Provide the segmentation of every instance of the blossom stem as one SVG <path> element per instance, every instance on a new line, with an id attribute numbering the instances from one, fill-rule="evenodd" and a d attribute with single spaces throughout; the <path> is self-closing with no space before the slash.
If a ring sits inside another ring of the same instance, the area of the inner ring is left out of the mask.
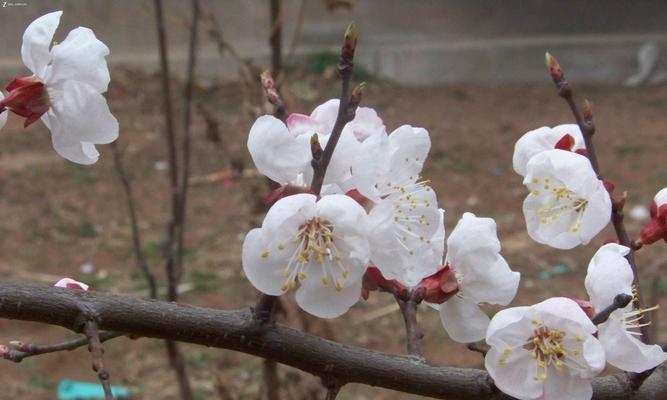
<path id="1" fill-rule="evenodd" d="M 424 336 L 422 332 L 419 330 L 417 320 L 417 307 L 420 301 L 419 298 L 419 290 L 412 290 L 406 298 L 395 294 L 395 298 L 400 308 L 404 321 L 406 329 L 407 349 L 409 355 L 424 359 L 421 345 L 421 341 Z"/>
<path id="2" fill-rule="evenodd" d="M 615 311 L 625 307 L 633 300 L 631 295 L 621 293 L 615 296 L 613 300 L 613 303 L 598 313 L 591 319 L 594 324 L 597 325 L 601 324 L 607 321 L 610 315 Z"/>
<path id="3" fill-rule="evenodd" d="M 5 359 L 19 364 L 23 359 L 38 355 L 63 351 L 69 351 L 74 350 L 83 346 L 88 345 L 89 341 L 87 337 L 83 337 L 59 343 L 47 345 L 31 344 L 22 344 L 17 348 L 2 352 L 1 356 Z M 122 333 L 110 331 L 99 332 L 99 339 L 102 343 L 106 341 L 123 335 Z"/>
<path id="4" fill-rule="evenodd" d="M 321 158 L 312 162 L 313 170 L 313 177 L 311 185 L 311 192 L 317 195 L 320 193 L 328 166 L 343 129 L 346 124 L 354 119 L 356 111 L 360 98 L 361 90 L 355 91 L 359 94 L 358 99 L 350 98 L 349 88 L 353 70 L 353 61 L 357 35 L 355 25 L 351 23 L 346 32 L 341 49 L 341 53 L 337 68 L 339 76 L 341 80 L 341 92 L 338 113 L 335 123 Z"/>
<path id="5" fill-rule="evenodd" d="M 587 156 L 590 161 L 592 167 L 599 179 L 603 179 L 601 175 L 595 149 L 592 138 L 596 130 L 593 120 L 593 114 L 591 102 L 585 101 L 584 106 L 584 112 L 582 113 L 573 98 L 573 92 L 571 86 L 564 76 L 562 69 L 555 57 L 546 52 L 546 62 L 553 80 L 560 96 L 567 102 L 580 129 L 585 143 Z M 618 243 L 629 248 L 630 250 L 626 257 L 631 267 L 633 274 L 633 286 L 636 290 L 636 296 L 634 299 L 634 308 L 641 309 L 642 301 L 638 273 L 634 255 L 635 248 L 625 229 L 623 209 L 625 201 L 625 195 L 618 201 L 609 193 L 612 205 L 612 210 L 611 219 L 618 239 Z M 640 331 L 641 333 L 641 338 L 644 343 L 649 343 L 649 332 L 646 317 L 642 316 Z"/>
<path id="6" fill-rule="evenodd" d="M 92 368 L 97 374 L 104 391 L 105 396 L 105 400 L 114 400 L 109 380 L 109 374 L 105 367 L 103 359 L 104 350 L 101 343 L 100 334 L 97 323 L 89 319 L 83 326 L 83 331 L 89 343 L 89 350 L 92 356 L 93 362 Z"/>

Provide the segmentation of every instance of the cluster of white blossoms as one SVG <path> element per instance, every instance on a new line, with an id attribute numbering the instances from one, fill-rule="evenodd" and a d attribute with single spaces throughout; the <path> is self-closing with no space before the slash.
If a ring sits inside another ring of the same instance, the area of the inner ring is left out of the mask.
<path id="1" fill-rule="evenodd" d="M 261 227 L 250 231 L 245 238 L 242 257 L 244 270 L 251 283 L 265 294 L 277 296 L 296 288 L 296 300 L 302 309 L 319 317 L 330 318 L 340 316 L 359 300 L 363 290 L 374 290 L 384 282 L 392 282 L 394 288 L 415 289 L 422 288 L 429 293 L 424 300 L 434 303 L 444 303 L 439 309 L 446 328 L 457 341 L 470 342 L 482 339 L 490 319 L 477 307 L 479 303 L 509 304 L 518 288 L 519 274 L 512 271 L 499 253 L 500 247 L 493 220 L 465 214 L 448 240 L 448 254 L 443 264 L 445 242 L 444 211 L 438 207 L 436 193 L 420 175 L 431 145 L 426 129 L 404 125 L 387 134 L 384 123 L 371 108 L 359 107 L 353 120 L 344 126 L 324 179 L 324 185 L 320 194 L 307 193 L 313 176 L 311 140 L 315 136 L 324 147 L 328 143 L 338 112 L 339 100 L 330 100 L 317 107 L 310 115 L 290 114 L 285 123 L 269 115 L 259 117 L 250 130 L 247 146 L 258 170 L 277 183 L 297 188 L 284 193 L 305 192 L 279 199 L 269 210 Z"/>
<path id="2" fill-rule="evenodd" d="M 486 334 L 486 341 L 491 347 L 485 358 L 485 366 L 499 388 L 506 393 L 520 399 L 590 399 L 592 395 L 591 379 L 603 370 L 606 362 L 625 371 L 641 372 L 659 365 L 667 360 L 667 354 L 657 345 L 648 345 L 638 340 L 641 315 L 653 309 L 635 309 L 632 301 L 624 308 L 614 311 L 606 321 L 596 326 L 578 302 L 567 298 L 552 298 L 530 307 L 518 307 L 502 310 L 495 315 Z M 608 244 L 601 247 L 590 262 L 585 284 L 594 313 L 598 313 L 613 304 L 615 296 L 621 294 L 634 295 L 632 288 L 633 274 L 625 255 L 629 252 L 629 248 L 615 244 Z"/>
<path id="3" fill-rule="evenodd" d="M 529 235 L 536 241 L 560 249 L 570 249 L 582 244 L 586 244 L 609 223 L 611 215 L 611 199 L 603 181 L 598 178 L 585 154 L 585 144 L 578 125 L 561 125 L 554 128 L 543 127 L 526 133 L 516 142 L 513 159 L 513 165 L 516 172 L 524 177 L 524 184 L 530 191 L 522 206 Z"/>
<path id="4" fill-rule="evenodd" d="M 59 155 L 71 161 L 82 164 L 91 164 L 96 162 L 99 156 L 94 144 L 104 144 L 112 142 L 118 137 L 118 122 L 110 112 L 102 93 L 106 92 L 110 79 L 106 58 L 109 53 L 107 46 L 96 38 L 92 30 L 81 26 L 72 30 L 62 42 L 54 45 L 53 38 L 63 11 L 56 11 L 38 18 L 29 25 L 24 33 L 21 54 L 22 60 L 33 75 L 18 77 L 6 86 L 7 95 L 0 93 L 0 127 L 4 126 L 9 111 L 25 118 L 25 127 L 40 119 L 49 128 L 54 148 Z"/>

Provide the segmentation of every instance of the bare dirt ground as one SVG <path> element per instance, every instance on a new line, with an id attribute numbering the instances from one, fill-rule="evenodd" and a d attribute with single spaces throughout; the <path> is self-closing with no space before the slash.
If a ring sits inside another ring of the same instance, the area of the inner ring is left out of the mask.
<path id="1" fill-rule="evenodd" d="M 389 131 L 405 123 L 428 128 L 434 143 L 423 175 L 431 180 L 446 214 L 446 226 L 449 232 L 465 210 L 496 219 L 505 257 L 513 268 L 522 272 L 522 284 L 513 305 L 528 305 L 551 296 L 585 297 L 583 279 L 588 261 L 599 245 L 614 235 L 609 227 L 588 246 L 572 251 L 556 251 L 529 240 L 520 208 L 526 192 L 510 165 L 514 142 L 524 132 L 544 125 L 553 126 L 573 119 L 545 73 L 544 83 L 489 86 L 464 84 L 445 87 L 408 87 L 372 80 L 363 104 L 377 109 Z M 102 156 L 97 166 L 85 167 L 63 161 L 53 152 L 47 130 L 40 122 L 25 130 L 14 116 L 0 134 L 0 280 L 51 284 L 64 275 L 89 282 L 95 290 L 144 295 L 147 289 L 134 265 L 125 203 L 108 146 L 99 146 Z M 243 235 L 261 220 L 254 207 L 267 191 L 263 177 L 252 176 L 252 163 L 245 147 L 246 136 L 254 118 L 238 84 L 200 89 L 198 105 L 219 122 L 217 130 L 197 112 L 194 119 L 193 183 L 189 203 L 184 303 L 223 308 L 248 307 L 257 299 L 257 292 L 243 277 L 239 258 Z M 648 204 L 657 190 L 667 185 L 667 87 L 630 88 L 575 85 L 576 96 L 594 101 L 599 157 L 604 176 L 615 183 L 618 192 L 628 191 L 628 208 Z M 157 77 L 119 70 L 114 72 L 109 96 L 111 107 L 121 126 L 120 144 L 135 187 L 144 245 L 153 269 L 164 283 L 159 251 L 168 211 L 167 174 L 164 167 L 166 149 L 162 136 L 161 96 Z M 347 315 L 327 323 L 304 317 L 289 300 L 284 322 L 343 342 L 395 353 L 404 353 L 402 318 L 386 295 L 373 294 L 368 302 L 360 302 Z M 153 340 L 120 338 L 104 345 L 112 383 L 129 386 L 137 399 L 176 399 L 176 381 L 167 364 L 163 343 Z M 194 346 L 183 346 L 197 399 L 220 399 L 216 386 L 222 385 L 238 399 L 257 399 L 261 392 L 261 361 L 242 354 Z M 6 361 L 0 363 L 3 386 L 0 399 L 52 399 L 62 378 L 95 381 L 86 349 L 36 357 L 17 365 Z M 439 365 L 482 367 L 482 357 L 447 339 L 436 312 L 425 308 L 419 314 L 428 362 Z M 319 76 L 291 77 L 284 86 L 291 110 L 308 113 L 314 105 L 337 95 L 336 80 Z M 51 343 L 74 337 L 72 333 L 56 327 L 0 319 L 0 343 L 18 339 L 34 343 Z M 667 265 L 667 249 L 663 244 L 639 251 L 638 259 L 646 295 L 653 304 L 667 286 L 667 280 L 655 278 Z M 281 366 L 282 398 L 297 399 L 323 398 L 316 378 Z M 415 399 L 419 397 L 350 384 L 338 396 L 342 399 Z M 205 175 L 230 170 L 230 165 L 245 167 L 246 173 L 226 182 L 201 182 Z M 636 236 L 642 223 L 628 218 L 630 235 Z M 653 339 L 664 344 L 667 331 L 659 328 Z M 663 309 L 652 316 L 658 322 L 666 318 Z M 83 264 L 92 264 L 91 273 L 82 273 Z"/>

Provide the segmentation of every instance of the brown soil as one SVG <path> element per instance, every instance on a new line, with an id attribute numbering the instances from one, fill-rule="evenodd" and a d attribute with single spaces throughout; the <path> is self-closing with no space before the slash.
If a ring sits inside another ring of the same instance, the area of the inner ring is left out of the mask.
<path id="1" fill-rule="evenodd" d="M 406 123 L 427 128 L 434 143 L 423 175 L 430 179 L 446 212 L 446 227 L 450 231 L 465 210 L 496 219 L 505 257 L 513 268 L 522 272 L 522 284 L 514 305 L 528 305 L 551 296 L 585 297 L 583 279 L 588 261 L 599 245 L 614 235 L 609 227 L 589 246 L 571 251 L 557 251 L 532 242 L 526 233 L 520 206 L 526 192 L 510 164 L 515 139 L 528 130 L 572 121 L 566 105 L 556 96 L 547 78 L 542 84 L 462 85 L 443 87 L 408 87 L 372 80 L 363 104 L 376 109 L 390 130 Z M 97 166 L 85 167 L 63 161 L 52 151 L 48 131 L 39 122 L 25 130 L 13 115 L 0 136 L 0 233 L 0 280 L 51 284 L 64 275 L 90 282 L 96 290 L 143 295 L 147 290 L 134 265 L 125 203 L 108 146 L 99 146 L 102 156 Z M 255 205 L 267 191 L 264 179 L 254 175 L 244 141 L 257 109 L 252 107 L 259 94 L 248 95 L 238 84 L 200 90 L 198 105 L 219 122 L 219 142 L 210 140 L 216 133 L 199 112 L 194 117 L 193 177 L 245 167 L 246 173 L 225 184 L 218 181 L 192 184 L 188 213 L 186 290 L 182 302 L 225 309 L 251 306 L 258 295 L 241 273 L 240 250 L 244 233 L 261 221 Z M 594 100 L 599 158 L 604 176 L 615 183 L 617 192 L 628 191 L 628 207 L 647 204 L 658 189 L 667 186 L 667 139 L 667 87 L 630 89 L 613 86 L 576 85 L 576 95 Z M 164 282 L 159 250 L 168 214 L 167 173 L 159 167 L 166 161 L 158 79 L 127 71 L 115 71 L 110 96 L 111 107 L 121 124 L 120 146 L 124 149 L 125 163 L 132 173 L 144 244 L 153 269 Z M 288 299 L 285 322 L 343 342 L 394 353 L 404 353 L 401 318 L 386 295 L 373 294 L 368 302 L 360 302 L 347 315 L 327 323 L 303 316 Z M 177 388 L 161 341 L 121 338 L 105 344 L 107 364 L 113 383 L 127 385 L 141 399 L 176 399 Z M 238 399 L 257 399 L 261 391 L 261 361 L 240 353 L 187 345 L 184 349 L 198 399 L 217 399 L 216 385 L 220 382 Z M 53 399 L 58 381 L 67 378 L 95 382 L 86 350 L 35 357 L 18 364 L 0 363 L 3 386 L 0 399 Z M 425 308 L 419 312 L 427 358 L 432 364 L 481 367 L 482 357 L 447 339 L 436 312 Z M 290 79 L 284 87 L 292 111 L 309 112 L 313 106 L 337 94 L 336 82 L 329 78 L 307 76 Z M 0 343 L 18 339 L 34 343 L 52 343 L 74 336 L 61 328 L 0 319 Z M 654 304 L 667 281 L 654 278 L 667 263 L 667 248 L 662 244 L 640 251 L 638 258 L 646 294 Z M 299 399 L 322 398 L 317 379 L 286 367 L 279 368 L 285 398 Z M 351 384 L 341 391 L 340 399 L 415 399 L 419 397 Z M 557 264 L 565 266 L 565 272 L 545 279 L 544 273 Z M 642 223 L 627 219 L 630 235 L 636 235 Z M 79 268 L 83 263 L 93 263 L 94 273 L 85 276 Z M 667 333 L 660 328 L 655 341 L 667 342 Z M 662 310 L 653 317 L 657 321 L 666 315 Z"/>

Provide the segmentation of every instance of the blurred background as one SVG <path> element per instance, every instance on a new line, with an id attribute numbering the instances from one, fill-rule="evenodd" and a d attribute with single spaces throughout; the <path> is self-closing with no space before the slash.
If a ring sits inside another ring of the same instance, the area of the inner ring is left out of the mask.
<path id="1" fill-rule="evenodd" d="M 350 21 L 355 21 L 359 31 L 354 81 L 369 83 L 362 105 L 376 110 L 390 132 L 404 123 L 427 128 L 433 143 L 423 175 L 431 181 L 446 212 L 446 229 L 450 232 L 464 211 L 495 218 L 505 258 L 523 277 L 514 305 L 529 305 L 555 295 L 586 298 L 583 281 L 590 257 L 602 243 L 615 237 L 610 226 L 588 246 L 561 252 L 535 243 L 527 235 L 520 205 L 527 192 L 510 166 L 514 142 L 529 129 L 574 122 L 566 104 L 558 97 L 543 62 L 547 49 L 559 59 L 580 103 L 585 97 L 594 103 L 598 155 L 604 177 L 616 184 L 617 194 L 627 190 L 626 223 L 631 236 L 636 237 L 647 216 L 652 196 L 667 184 L 667 3 L 661 1 L 580 0 L 540 1 L 280 0 L 281 71 L 276 75 L 289 112 L 309 113 L 317 105 L 340 94 L 335 68 L 342 34 Z M 181 302 L 219 308 L 238 308 L 252 306 L 259 295 L 241 274 L 240 249 L 245 232 L 261 223 L 267 184 L 255 171 L 245 145 L 250 126 L 259 114 L 272 113 L 259 84 L 258 73 L 272 66 L 270 36 L 273 24 L 268 0 L 201 0 L 200 34 L 192 109 L 193 161 L 189 195 L 184 278 L 180 286 Z M 52 284 L 65 275 L 89 283 L 96 290 L 147 296 L 147 285 L 135 267 L 127 209 L 110 146 L 98 146 L 101 161 L 89 167 L 68 163 L 53 152 L 48 130 L 39 122 L 24 130 L 21 119 L 12 114 L 0 137 L 0 280 Z M 54 40 L 61 41 L 74 26 L 89 26 L 110 49 L 111 83 L 106 97 L 121 126 L 118 146 L 133 186 L 144 252 L 163 289 L 165 282 L 161 249 L 169 214 L 169 190 L 154 2 L 122 0 L 54 1 L 19 0 L 0 3 L 0 86 L 27 72 L 20 59 L 21 34 L 32 20 L 50 11 L 65 11 Z M 405 353 L 402 318 L 391 296 L 374 293 L 341 318 L 325 321 L 305 316 L 287 295 L 280 316 L 282 323 L 339 341 L 393 353 Z M 196 399 L 267 399 L 262 380 L 262 360 L 233 352 L 186 345 L 182 347 Z M 119 338 L 104 345 L 112 383 L 126 386 L 136 399 L 178 399 L 178 388 L 161 340 Z M 25 359 L 22 363 L 0 362 L 3 385 L 0 399 L 53 399 L 62 380 L 96 381 L 86 349 Z M 181 135 L 191 5 L 189 0 L 164 1 L 176 132 Z M 427 361 L 437 365 L 483 367 L 483 357 L 448 339 L 437 313 L 423 306 L 419 315 Z M 650 305 L 659 303 L 667 287 L 661 273 L 667 266 L 667 248 L 658 243 L 637 253 L 644 297 Z M 0 342 L 55 343 L 75 336 L 62 328 L 0 319 Z M 318 379 L 287 367 L 278 366 L 281 399 L 320 399 L 324 396 Z M 339 399 L 415 399 L 419 397 L 350 384 L 340 392 Z M 667 342 L 667 315 L 662 309 L 651 315 L 654 342 Z"/>

